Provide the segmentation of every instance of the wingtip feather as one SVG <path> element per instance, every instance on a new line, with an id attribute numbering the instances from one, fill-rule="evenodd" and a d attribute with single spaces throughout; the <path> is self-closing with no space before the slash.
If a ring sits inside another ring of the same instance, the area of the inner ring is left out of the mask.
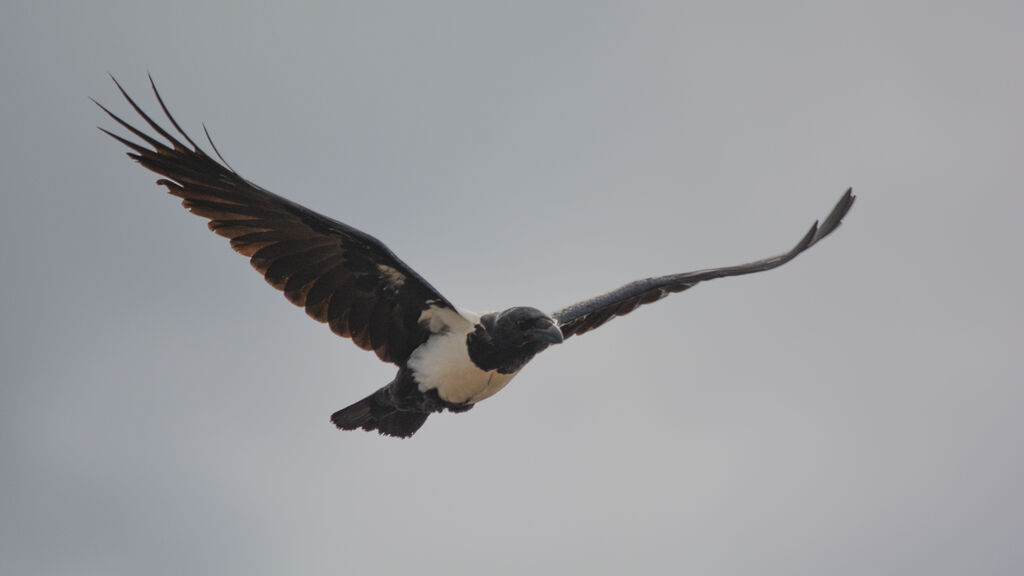
<path id="1" fill-rule="evenodd" d="M 155 82 L 151 74 L 148 71 L 147 74 L 151 87 L 158 102 L 167 119 L 171 122 L 172 125 L 185 140 L 193 147 L 193 151 L 201 155 L 206 155 L 200 148 L 188 135 L 180 126 L 169 111 L 162 98 L 155 84 Z"/>
<path id="2" fill-rule="evenodd" d="M 793 256 L 797 255 L 811 246 L 815 242 L 819 229 L 819 221 L 816 220 L 798 243 L 790 253 Z"/>
<path id="3" fill-rule="evenodd" d="M 235 172 L 234 170 L 219 151 L 219 150 L 213 141 L 211 136 L 204 122 L 202 126 L 209 143 L 217 156 L 220 160 L 227 168 L 233 172 Z"/>
<path id="4" fill-rule="evenodd" d="M 852 187 L 846 190 L 827 217 L 821 227 L 816 241 L 828 235 L 837 229 L 841 224 L 846 215 L 852 207 L 856 198 L 852 193 Z"/>
<path id="5" fill-rule="evenodd" d="M 114 83 L 125 99 L 141 118 L 155 131 L 169 142 L 176 149 L 185 149 L 184 145 L 157 123 L 147 114 L 143 110 L 130 96 L 117 80 L 111 76 Z M 125 126 L 134 132 L 136 130 L 126 125 Z"/>

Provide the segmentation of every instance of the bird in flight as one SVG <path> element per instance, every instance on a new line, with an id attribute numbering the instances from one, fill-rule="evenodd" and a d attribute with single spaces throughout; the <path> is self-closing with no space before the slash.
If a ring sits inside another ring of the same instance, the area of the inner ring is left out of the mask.
<path id="1" fill-rule="evenodd" d="M 395 378 L 377 391 L 332 415 L 330 420 L 341 430 L 361 429 L 395 437 L 411 437 L 433 412 L 465 412 L 502 389 L 538 353 L 573 336 L 588 332 L 619 316 L 710 279 L 761 272 L 781 266 L 835 230 L 854 202 L 852 189 L 846 191 L 820 226 L 817 221 L 789 252 L 745 264 L 642 279 L 547 314 L 535 308 L 521 306 L 480 314 L 457 307 L 375 238 L 351 226 L 322 215 L 245 180 L 228 165 L 206 133 L 216 159 L 202 150 L 174 120 L 150 77 L 156 99 L 177 137 L 146 114 L 114 78 L 115 85 L 140 118 L 163 140 L 146 133 L 95 102 L 111 118 L 142 142 L 99 129 L 129 148 L 128 156 L 162 177 L 157 183 L 182 200 L 183 207 L 208 220 L 210 230 L 229 239 L 231 248 L 249 258 L 252 266 L 290 301 L 337 334 L 399 367 Z"/>

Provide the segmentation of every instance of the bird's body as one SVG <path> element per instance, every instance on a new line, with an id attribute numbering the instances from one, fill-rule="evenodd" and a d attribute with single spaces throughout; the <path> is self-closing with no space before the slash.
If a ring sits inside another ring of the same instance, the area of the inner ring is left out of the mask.
<path id="1" fill-rule="evenodd" d="M 480 315 L 456 307 L 373 236 L 310 210 L 244 180 L 225 163 L 208 156 L 179 127 L 153 86 L 160 107 L 188 145 L 179 141 L 144 113 L 118 84 L 131 106 L 167 143 L 150 136 L 103 108 L 114 120 L 145 142 L 148 147 L 104 131 L 131 149 L 129 156 L 165 178 L 158 180 L 192 212 L 208 219 L 212 231 L 230 239 L 233 249 L 246 256 L 267 281 L 314 319 L 328 324 L 333 331 L 399 368 L 394 380 L 367 397 L 332 415 L 332 421 L 341 429 L 375 430 L 385 435 L 408 437 L 415 433 L 431 413 L 443 411 L 462 412 L 502 390 L 535 355 L 566 338 L 587 332 L 618 316 L 709 279 L 757 272 L 781 266 L 836 229 L 854 201 L 849 189 L 819 228 L 817 222 L 790 252 L 746 264 L 640 280 L 548 314 L 531 307 L 516 307 Z"/>
<path id="2" fill-rule="evenodd" d="M 375 429 L 387 434 L 402 436 L 410 421 L 421 423 L 430 413 L 444 411 L 463 412 L 497 393 L 513 379 L 530 359 L 551 344 L 561 342 L 563 338 L 560 330 L 549 317 L 536 309 L 519 307 L 502 312 L 479 315 L 465 310 L 430 307 L 422 314 L 420 320 L 432 333 L 422 344 L 415 348 L 393 381 L 367 398 L 332 415 L 332 421 L 341 429 Z M 529 329 L 508 335 L 503 333 L 524 321 L 530 323 Z M 522 337 L 520 342 L 509 342 L 507 338 Z"/>
<path id="3" fill-rule="evenodd" d="M 439 397 L 444 401 L 455 404 L 473 404 L 493 395 L 506 385 L 519 371 L 503 374 L 496 368 L 488 370 L 475 364 L 470 356 L 466 341 L 479 324 L 480 315 L 461 309 L 455 322 L 448 322 L 448 331 L 433 335 L 413 352 L 407 363 L 421 391 L 436 390 Z M 444 316 L 454 316 L 446 310 Z"/>

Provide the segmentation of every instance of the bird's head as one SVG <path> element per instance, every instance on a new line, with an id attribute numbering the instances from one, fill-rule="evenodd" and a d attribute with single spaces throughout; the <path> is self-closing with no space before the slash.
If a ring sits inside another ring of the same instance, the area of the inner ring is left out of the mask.
<path id="1" fill-rule="evenodd" d="M 563 334 L 552 318 L 538 309 L 527 307 L 514 307 L 496 314 L 493 321 L 493 327 L 489 328 L 496 343 L 504 347 L 532 347 L 539 346 L 541 350 L 552 344 L 562 343 L 563 339 Z"/>
<path id="2" fill-rule="evenodd" d="M 511 373 L 517 371 L 538 353 L 553 344 L 561 343 L 564 337 L 560 329 L 551 317 L 539 310 L 528 307 L 515 307 L 499 312 L 486 314 L 481 317 L 479 327 L 470 335 L 468 343 L 471 356 L 478 366 L 487 369 L 497 369 L 503 373 Z"/>

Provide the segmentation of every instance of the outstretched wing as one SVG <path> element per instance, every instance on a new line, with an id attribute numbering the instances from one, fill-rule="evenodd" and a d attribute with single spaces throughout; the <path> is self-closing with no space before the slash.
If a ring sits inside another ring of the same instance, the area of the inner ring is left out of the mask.
<path id="1" fill-rule="evenodd" d="M 335 334 L 352 339 L 361 349 L 372 350 L 383 360 L 401 365 L 430 334 L 430 318 L 439 310 L 454 312 L 445 318 L 460 318 L 454 306 L 375 238 L 272 193 L 240 177 L 227 164 L 210 141 L 220 163 L 200 149 L 171 116 L 150 78 L 158 102 L 171 125 L 187 141 L 188 147 L 144 113 L 117 82 L 113 80 L 130 105 L 166 143 L 134 127 L 96 102 L 110 117 L 149 146 L 132 141 L 100 129 L 132 150 L 128 155 L 147 168 L 165 177 L 156 182 L 166 187 L 191 212 L 210 220 L 209 229 L 228 238 L 233 249 L 249 258 L 252 265 L 271 284 L 314 319 L 327 323 Z"/>
<path id="2" fill-rule="evenodd" d="M 654 302 L 670 294 L 683 291 L 700 282 L 716 278 L 748 274 L 772 269 L 785 264 L 835 230 L 854 203 L 855 197 L 848 189 L 821 225 L 816 222 L 796 246 L 786 253 L 741 265 L 696 271 L 635 281 L 605 294 L 557 310 L 552 315 L 560 327 L 565 338 L 584 333 L 598 327 L 615 317 L 627 314 L 642 305 Z"/>

